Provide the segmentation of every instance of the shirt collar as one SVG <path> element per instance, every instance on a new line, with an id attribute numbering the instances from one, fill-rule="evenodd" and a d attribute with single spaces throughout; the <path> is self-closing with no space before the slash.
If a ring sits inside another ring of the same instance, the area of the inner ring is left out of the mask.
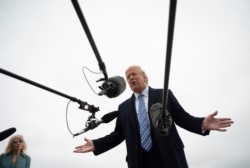
<path id="1" fill-rule="evenodd" d="M 149 86 L 148 88 L 148 86 L 140 93 L 134 93 L 134 94 L 137 100 L 138 98 L 138 96 L 142 94 L 143 95 L 147 97 L 148 97 Z"/>

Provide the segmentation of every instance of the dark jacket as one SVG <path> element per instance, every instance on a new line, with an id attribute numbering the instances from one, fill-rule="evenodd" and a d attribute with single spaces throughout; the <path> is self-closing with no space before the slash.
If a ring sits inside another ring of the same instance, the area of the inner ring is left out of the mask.
<path id="1" fill-rule="evenodd" d="M 178 102 L 173 94 L 169 89 L 168 94 L 168 100 L 167 107 L 168 111 L 171 115 L 174 122 L 169 131 L 169 135 L 165 136 L 160 135 L 154 127 L 151 121 L 151 133 L 153 144 L 158 150 L 157 157 L 161 158 L 165 168 L 186 168 L 188 167 L 184 151 L 184 146 L 182 141 L 177 131 L 175 124 L 189 131 L 202 135 L 209 135 L 209 130 L 202 134 L 202 130 L 201 126 L 204 118 L 200 118 L 192 116 L 185 111 Z M 141 168 L 141 158 L 142 150 L 140 146 L 140 139 L 139 128 L 135 106 L 135 98 L 134 93 L 131 97 L 118 106 L 119 114 L 117 119 L 116 124 L 114 131 L 110 134 L 104 137 L 92 141 L 94 142 L 95 148 L 94 154 L 97 155 L 102 153 L 118 145 L 125 139 L 126 143 L 127 151 L 127 158 L 126 158 L 129 168 Z M 162 103 L 162 97 L 163 89 L 154 89 L 149 86 L 149 94 L 148 107 L 150 107 L 156 103 Z"/>

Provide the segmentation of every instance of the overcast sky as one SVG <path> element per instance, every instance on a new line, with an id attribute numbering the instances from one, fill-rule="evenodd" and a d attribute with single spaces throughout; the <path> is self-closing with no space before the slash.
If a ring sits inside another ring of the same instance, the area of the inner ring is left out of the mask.
<path id="1" fill-rule="evenodd" d="M 248 148 L 250 140 L 249 131 L 250 106 L 249 102 L 250 88 L 250 56 L 250 0 L 179 0 L 177 4 L 176 18 L 169 86 L 185 110 L 196 116 L 206 116 L 216 110 L 219 112 L 218 117 L 231 117 L 235 123 L 227 132 L 212 132 L 209 136 L 203 137 L 178 128 L 185 145 L 185 149 L 188 162 L 191 168 L 233 168 L 237 167 L 246 168 L 250 166 L 250 152 Z M 0 0 L 0 68 L 4 69 L 63 93 L 99 107 L 100 111 L 96 113 L 96 117 L 100 119 L 103 115 L 116 109 L 121 102 L 132 95 L 128 85 L 124 93 L 116 98 L 110 99 L 104 96 L 98 96 L 91 90 L 84 77 L 82 67 L 87 67 L 95 72 L 99 72 L 99 65 L 70 0 Z M 66 110 L 68 99 L 2 74 L 0 74 L 0 92 L 1 98 L 0 105 L 1 117 L 0 131 L 13 127 L 17 128 L 17 134 L 23 134 L 28 145 L 28 153 L 32 159 L 31 167 L 35 168 L 54 167 L 67 168 L 71 167 L 78 168 L 86 167 L 90 168 L 111 167 L 126 168 L 126 149 L 124 143 L 101 155 L 95 157 L 92 153 L 84 154 L 73 154 L 74 147 L 83 143 L 84 137 L 93 138 L 101 137 L 109 133 L 113 130 L 115 122 L 101 125 L 97 128 L 74 138 L 67 129 L 66 116 Z M 163 87 L 165 64 L 169 1 L 160 0 L 78 0 L 80 4 L 101 56 L 106 66 L 108 77 L 119 75 L 124 77 L 124 72 L 127 67 L 133 64 L 140 64 L 148 74 L 150 86 L 157 88 Z M 71 131 L 76 133 L 85 127 L 85 122 L 91 113 L 78 109 L 78 103 L 71 102 L 68 108 L 68 123 Z M 99 92 L 97 80 L 104 76 L 85 71 L 89 81 L 96 92 Z M 8 139 L 0 142 L 0 154 L 4 151 Z"/>

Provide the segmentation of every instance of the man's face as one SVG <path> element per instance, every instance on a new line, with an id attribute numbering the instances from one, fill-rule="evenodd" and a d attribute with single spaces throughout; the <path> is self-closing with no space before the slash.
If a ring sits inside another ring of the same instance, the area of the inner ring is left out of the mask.
<path id="1" fill-rule="evenodd" d="M 147 79 L 146 75 L 142 73 L 141 69 L 137 67 L 132 67 L 128 69 L 127 68 L 126 74 L 126 78 L 128 83 L 130 87 L 133 92 L 140 93 L 144 90 L 147 85 Z"/>

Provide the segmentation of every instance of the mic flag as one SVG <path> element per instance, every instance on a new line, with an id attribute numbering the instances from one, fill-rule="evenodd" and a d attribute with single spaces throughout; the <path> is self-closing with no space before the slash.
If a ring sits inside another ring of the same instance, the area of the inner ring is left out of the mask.
<path id="1" fill-rule="evenodd" d="M 151 105 L 150 114 L 150 116 L 152 120 L 152 122 L 154 126 L 160 134 L 165 136 L 168 135 L 170 127 L 171 127 L 173 120 L 172 122 L 172 118 L 170 114 L 167 110 L 167 109 L 163 112 L 165 112 L 165 118 L 163 118 L 162 112 L 163 114 L 162 107 L 163 107 L 162 104 L 158 103 Z"/>
<path id="2" fill-rule="evenodd" d="M 0 141 L 1 141 L 8 137 L 16 131 L 16 128 L 12 127 L 14 128 L 10 128 L 1 132 L 0 133 Z"/>

